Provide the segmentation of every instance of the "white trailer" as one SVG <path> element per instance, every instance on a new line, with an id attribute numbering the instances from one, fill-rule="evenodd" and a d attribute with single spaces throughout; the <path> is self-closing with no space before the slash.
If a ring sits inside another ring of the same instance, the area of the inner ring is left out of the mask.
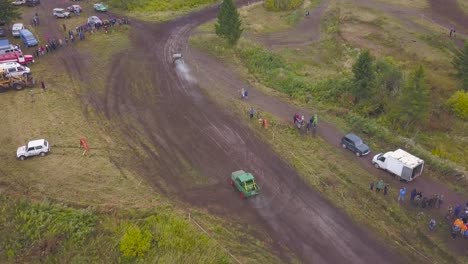
<path id="1" fill-rule="evenodd" d="M 372 162 L 376 168 L 385 170 L 395 175 L 401 179 L 409 182 L 413 180 L 417 177 L 421 175 L 423 170 L 424 165 L 424 161 L 421 159 L 401 149 L 397 149 L 396 151 L 392 151 L 385 153 L 381 153 L 374 156 Z"/>

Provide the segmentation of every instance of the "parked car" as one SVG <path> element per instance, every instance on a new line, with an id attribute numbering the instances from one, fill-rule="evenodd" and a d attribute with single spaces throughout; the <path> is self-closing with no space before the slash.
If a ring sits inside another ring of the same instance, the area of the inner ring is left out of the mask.
<path id="1" fill-rule="evenodd" d="M 21 23 L 15 23 L 12 27 L 12 33 L 13 37 L 20 37 L 20 31 L 24 29 L 24 25 Z"/>
<path id="2" fill-rule="evenodd" d="M 75 13 L 76 12 L 80 12 L 81 14 L 82 10 L 82 9 L 80 5 L 72 5 L 68 7 L 67 6 L 67 11 Z"/>
<path id="3" fill-rule="evenodd" d="M 37 40 L 34 36 L 29 30 L 25 29 L 24 29 L 20 31 L 20 37 L 26 47 L 36 46 L 38 45 L 38 41 Z"/>
<path id="4" fill-rule="evenodd" d="M 6 35 L 6 30 L 4 28 L 0 27 L 0 37 L 5 37 Z"/>
<path id="5" fill-rule="evenodd" d="M 25 65 L 29 66 L 34 63 L 34 57 L 31 55 L 23 55 L 23 53 L 21 52 L 9 52 L 11 53 L 1 54 L 0 55 L 0 63 L 9 62 L 17 62 L 23 65 Z"/>
<path id="6" fill-rule="evenodd" d="M 92 16 L 88 18 L 88 24 L 94 25 L 99 24 L 103 24 L 102 20 L 96 16 Z"/>
<path id="7" fill-rule="evenodd" d="M 384 153 L 379 153 L 373 157 L 372 162 L 375 167 L 379 169 L 385 170 L 395 175 L 400 179 L 408 182 L 413 180 L 422 174 L 424 166 L 424 160 L 421 159 L 401 149 L 397 149 L 397 150 Z"/>
<path id="8" fill-rule="evenodd" d="M 7 77 L 25 76 L 31 73 L 31 72 L 30 68 L 27 67 L 20 64 L 16 62 L 7 62 L 5 63 L 0 63 L 0 72 L 3 71 L 6 73 Z"/>
<path id="9" fill-rule="evenodd" d="M 17 154 L 16 155 L 18 159 L 23 160 L 24 160 L 29 157 L 36 156 L 38 155 L 43 156 L 47 155 L 50 151 L 50 145 L 47 140 L 43 139 L 41 139 L 37 140 L 29 141 L 27 145 L 19 147 L 17 150 Z"/>
<path id="10" fill-rule="evenodd" d="M 107 6 L 102 3 L 97 3 L 93 5 L 95 6 L 94 7 L 95 11 L 102 12 L 107 12 L 108 8 Z"/>
<path id="11" fill-rule="evenodd" d="M 66 9 L 60 8 L 54 8 L 53 11 L 53 16 L 57 18 L 70 18 L 70 12 L 66 11 L 64 10 Z"/>
<path id="12" fill-rule="evenodd" d="M 36 6 L 40 4 L 40 0 L 26 0 L 26 5 L 30 7 L 32 7 Z"/>
<path id="13" fill-rule="evenodd" d="M 12 5 L 14 5 L 18 6 L 26 4 L 26 0 L 16 0 L 12 2 Z"/>
<path id="14" fill-rule="evenodd" d="M 361 138 L 360 138 L 356 135 L 352 133 L 349 133 L 342 138 L 341 143 L 343 148 L 351 150 L 353 152 L 358 156 L 364 156 L 370 153 L 370 151 L 369 147 L 365 144 L 364 143 Z"/>
<path id="15" fill-rule="evenodd" d="M 3 54 L 15 52 L 22 52 L 19 46 L 15 45 L 12 45 L 10 44 L 6 46 L 0 46 L 0 54 Z"/>

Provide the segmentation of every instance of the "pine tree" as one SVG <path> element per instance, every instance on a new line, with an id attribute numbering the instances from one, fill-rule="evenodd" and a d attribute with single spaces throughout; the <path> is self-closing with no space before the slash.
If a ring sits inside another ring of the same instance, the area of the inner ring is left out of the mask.
<path id="1" fill-rule="evenodd" d="M 397 111 L 397 117 L 400 121 L 404 122 L 403 128 L 407 128 L 410 124 L 422 124 L 426 122 L 428 117 L 429 101 L 429 90 L 428 85 L 426 81 L 426 75 L 424 66 L 420 65 L 416 70 L 412 72 L 408 81 L 402 89 L 401 94 L 399 101 L 399 107 Z"/>
<path id="2" fill-rule="evenodd" d="M 11 4 L 12 0 L 0 0 L 0 22 L 7 24 L 9 24 L 13 21 L 21 18 L 21 15 L 17 6 Z"/>
<path id="3" fill-rule="evenodd" d="M 216 34 L 226 39 L 230 45 L 235 45 L 240 37 L 243 30 L 241 27 L 241 23 L 240 16 L 235 5 L 234 6 L 233 0 L 224 0 L 218 13 L 217 19 L 217 23 L 215 24 L 215 28 Z"/>
<path id="4" fill-rule="evenodd" d="M 352 70 L 354 75 L 354 86 L 352 90 L 356 102 L 369 98 L 371 96 L 374 84 L 375 75 L 374 73 L 373 58 L 370 53 L 369 50 L 365 50 L 359 55 L 358 59 L 354 65 Z"/>
<path id="5" fill-rule="evenodd" d="M 465 42 L 464 49 L 462 50 L 458 50 L 456 53 L 452 63 L 455 68 L 457 71 L 456 77 L 460 80 L 462 85 L 462 89 L 467 92 L 468 92 L 468 42 Z"/>

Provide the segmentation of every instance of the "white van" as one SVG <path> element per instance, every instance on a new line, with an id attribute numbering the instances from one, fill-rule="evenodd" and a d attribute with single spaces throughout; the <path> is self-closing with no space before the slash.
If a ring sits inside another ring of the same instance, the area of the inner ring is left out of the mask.
<path id="1" fill-rule="evenodd" d="M 16 62 L 8 62 L 4 63 L 0 63 L 0 72 L 2 71 L 6 72 L 6 75 L 9 76 L 13 77 L 18 76 L 24 76 L 30 74 L 31 72 L 30 68 L 27 67 L 20 64 Z"/>
<path id="2" fill-rule="evenodd" d="M 13 37 L 20 37 L 20 32 L 21 30 L 25 29 L 23 24 L 21 23 L 15 23 L 12 28 L 12 33 Z"/>
<path id="3" fill-rule="evenodd" d="M 41 140 L 37 140 L 29 141 L 27 145 L 19 147 L 17 150 L 17 158 L 21 160 L 24 160 L 28 157 L 36 156 L 38 155 L 43 156 L 47 155 L 50 151 L 50 146 L 48 142 L 44 139 L 39 139 Z"/>

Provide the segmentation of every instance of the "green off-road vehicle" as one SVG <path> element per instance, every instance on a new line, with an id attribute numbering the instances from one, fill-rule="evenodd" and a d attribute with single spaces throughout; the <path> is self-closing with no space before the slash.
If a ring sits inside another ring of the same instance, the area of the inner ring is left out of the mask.
<path id="1" fill-rule="evenodd" d="M 259 194 L 260 189 L 256 183 L 254 177 L 251 173 L 247 173 L 242 170 L 238 170 L 240 171 L 236 171 L 231 174 L 230 183 L 231 185 L 235 186 L 240 193 L 240 197 L 243 198 L 253 196 Z"/>

